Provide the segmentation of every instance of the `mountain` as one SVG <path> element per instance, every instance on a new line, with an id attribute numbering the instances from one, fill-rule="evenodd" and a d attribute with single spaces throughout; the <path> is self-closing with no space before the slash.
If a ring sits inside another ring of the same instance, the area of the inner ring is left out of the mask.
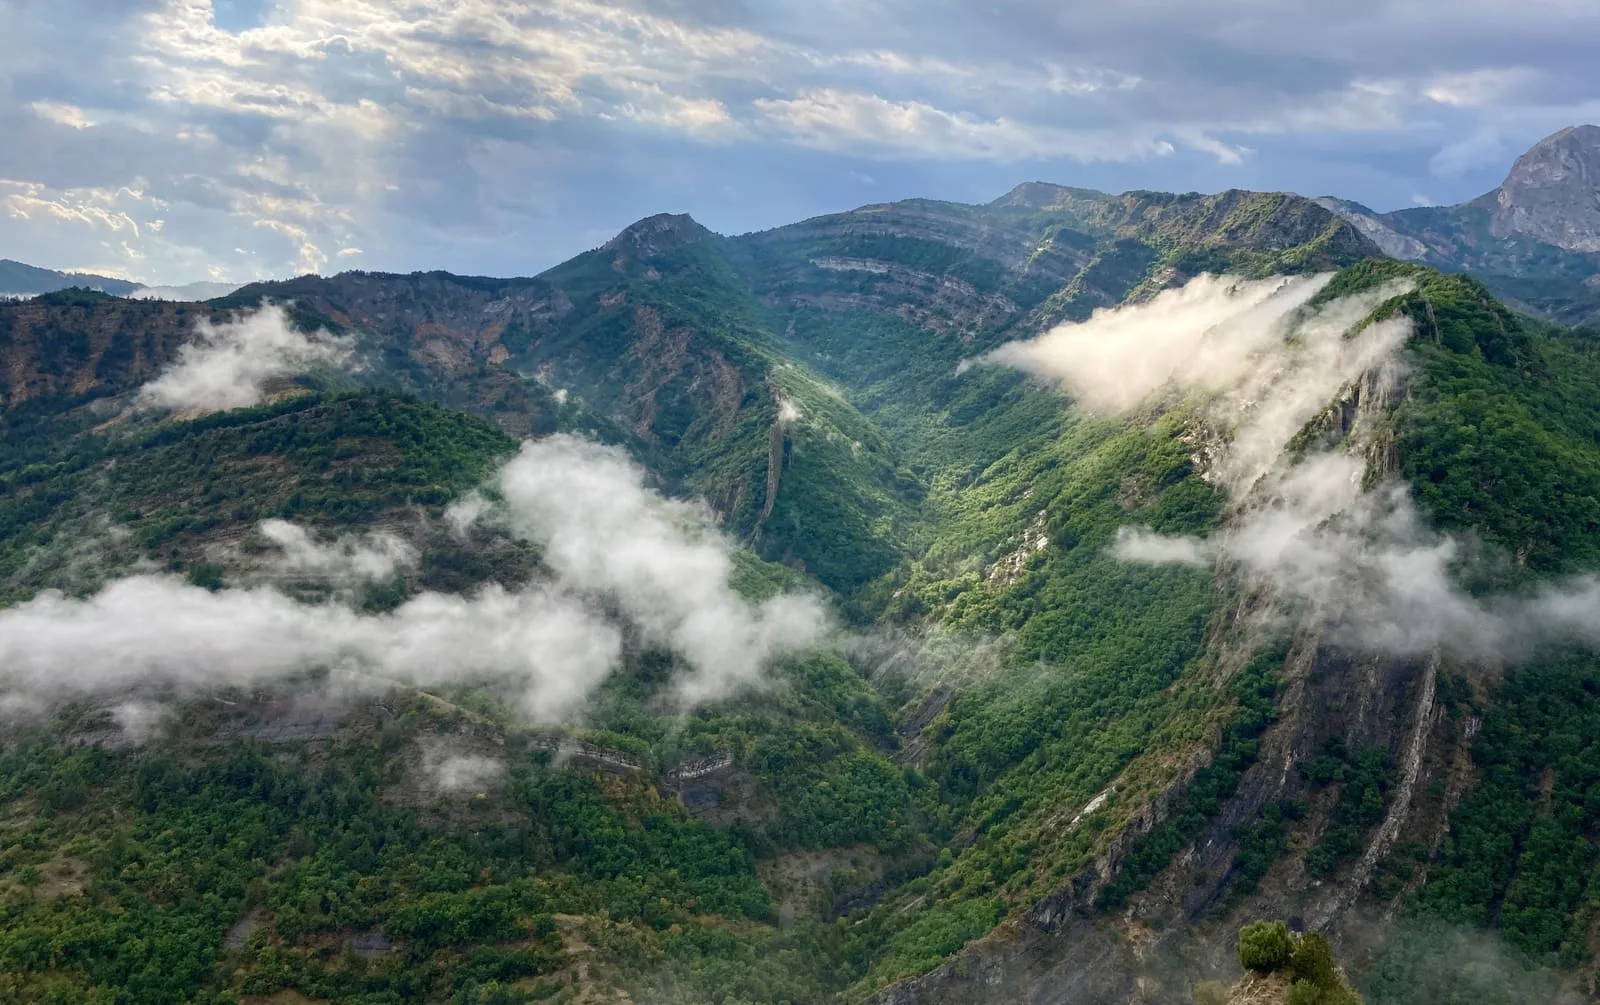
<path id="1" fill-rule="evenodd" d="M 128 300 L 76 289 L 0 306 L 0 709 L 0 1000 L 762 1002 L 858 1003 L 1292 1001 L 1348 990 L 1304 929 L 1325 933 L 1368 1002 L 1557 1002 L 1592 994 L 1600 900 L 1600 681 L 1593 656 L 1592 573 L 1600 564 L 1600 354 L 1592 335 L 1516 313 L 1477 280 L 1391 259 L 1341 211 L 1284 193 L 1104 194 L 1031 182 L 982 207 L 911 199 L 731 238 L 664 214 L 531 279 L 356 272 L 254 285 L 204 305 Z M 1241 925 L 1282 918 L 1287 955 L 1238 981 Z"/>
<path id="2" fill-rule="evenodd" d="M 1516 161 L 1502 186 L 1480 197 L 1454 206 L 1413 208 L 1380 214 L 1360 204 L 1328 197 L 1317 202 L 1347 219 L 1391 255 L 1478 276 L 1495 292 L 1521 307 L 1569 324 L 1588 324 L 1600 319 L 1600 127 L 1587 125 L 1565 128 L 1540 141 Z"/>
<path id="3" fill-rule="evenodd" d="M 147 286 L 141 285 L 127 295 L 134 299 L 151 299 L 173 301 L 200 301 L 224 297 L 230 295 L 242 284 L 217 282 L 200 281 L 176 286 Z"/>
<path id="4" fill-rule="evenodd" d="M 0 297 L 27 297 L 76 286 L 89 288 L 117 296 L 128 295 L 140 287 L 139 283 L 85 273 L 71 273 L 41 268 L 7 259 L 0 259 Z"/>
<path id="5" fill-rule="evenodd" d="M 1542 140 L 1518 159 L 1495 195 L 1491 227 L 1492 234 L 1504 238 L 1522 235 L 1569 251 L 1584 253 L 1600 252 L 1600 126 L 1584 125 L 1565 128 Z"/>
<path id="6" fill-rule="evenodd" d="M 174 301 L 199 301 L 226 296 L 238 288 L 239 284 L 208 282 L 197 282 L 179 286 L 149 286 L 131 281 L 78 272 L 63 272 L 41 268 L 10 260 L 0 260 L 0 298 L 24 298 L 77 287 L 105 293 L 113 296 Z"/>

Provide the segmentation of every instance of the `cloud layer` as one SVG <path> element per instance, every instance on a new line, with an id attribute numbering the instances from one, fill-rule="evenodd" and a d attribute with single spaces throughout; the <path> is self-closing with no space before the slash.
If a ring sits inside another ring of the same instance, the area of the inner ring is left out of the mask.
<path id="1" fill-rule="evenodd" d="M 1600 30 L 1600 11 L 1584 3 L 1472 4 L 1442 21 L 1413 0 L 1368 0 L 1352 5 L 1197 3 L 944 3 L 934 13 L 908 0 L 863 5 L 682 3 L 665 0 L 261 2 L 65 0 L 55 5 L 12 4 L 0 52 L 0 126 L 12 140 L 0 154 L 0 255 L 126 274 L 153 283 L 244 280 L 351 264 L 505 274 L 538 271 L 650 212 L 690 209 L 724 230 L 754 229 L 861 202 L 912 195 L 988 199 L 1030 176 L 1101 187 L 1286 189 L 1345 196 L 1391 208 L 1422 194 L 1459 200 L 1490 188 L 1514 154 L 1554 128 L 1600 116 L 1589 40 Z"/>
<path id="2" fill-rule="evenodd" d="M 203 319 L 198 323 L 195 339 L 181 346 L 176 360 L 166 371 L 140 389 L 138 400 L 144 406 L 192 412 L 210 412 L 250 406 L 263 402 L 269 383 L 303 372 L 317 364 L 338 364 L 349 357 L 350 344 L 321 331 L 308 335 L 295 329 L 282 305 L 267 305 L 217 325 Z"/>
<path id="3" fill-rule="evenodd" d="M 619 451 L 560 435 L 527 446 L 497 477 L 504 502 L 477 511 L 476 518 L 494 517 L 544 548 L 551 579 L 514 592 L 490 585 L 471 597 L 424 592 L 385 614 L 363 613 L 342 600 L 313 605 L 298 602 L 269 586 L 206 591 L 167 576 L 135 576 L 113 582 L 86 600 L 51 592 L 0 613 L 0 704 L 26 709 L 73 697 L 157 685 L 187 689 L 268 681 L 319 668 L 409 681 L 421 686 L 470 681 L 495 686 L 513 697 L 533 720 L 558 721 L 577 715 L 596 687 L 622 664 L 627 630 L 679 656 L 689 668 L 674 684 L 673 698 L 684 706 L 718 699 L 759 683 L 769 664 L 823 642 L 828 621 L 815 598 L 785 594 L 754 607 L 728 588 L 729 546 L 682 505 L 671 503 L 644 487 L 642 473 Z M 384 578 L 415 560 L 409 548 L 385 536 L 320 544 L 302 528 L 272 520 L 261 531 L 282 548 L 281 569 L 337 582 Z"/>

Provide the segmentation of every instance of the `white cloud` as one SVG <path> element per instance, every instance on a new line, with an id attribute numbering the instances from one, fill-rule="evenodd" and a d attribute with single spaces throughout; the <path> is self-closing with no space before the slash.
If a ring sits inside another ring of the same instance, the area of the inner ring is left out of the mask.
<path id="1" fill-rule="evenodd" d="M 155 0 L 133 7 L 64 0 L 65 6 L 20 8 L 0 43 L 0 65 L 31 84 L 27 99 L 0 94 L 11 143 L 0 155 L 0 175 L 34 188 L 0 208 L 28 226 L 12 232 L 15 247 L 85 266 L 109 228 L 118 227 L 112 265 L 151 282 L 183 283 L 222 261 L 247 224 L 247 254 L 230 268 L 242 279 L 323 268 L 341 248 L 366 247 L 376 267 L 424 267 L 411 249 L 432 243 L 445 255 L 513 231 L 551 234 L 550 213 L 595 170 L 633 177 L 630 157 L 647 162 L 661 201 L 703 198 L 698 167 L 722 148 L 803 147 L 851 158 L 956 163 L 963 171 L 1035 161 L 1140 162 L 1182 149 L 1212 157 L 1227 174 L 1203 173 L 1203 184 L 1250 183 L 1297 189 L 1291 165 L 1381 131 L 1386 159 L 1403 149 L 1415 163 L 1484 127 L 1511 145 L 1440 153 L 1439 173 L 1470 171 L 1549 130 L 1531 123 L 1584 114 L 1589 58 L 1576 44 L 1597 21 L 1577 6 L 1536 5 L 1512 17 L 1493 3 L 1469 6 L 1443 26 L 1409 0 L 1363 0 L 1360 14 L 1313 5 L 1092 3 L 1035 9 L 1025 0 L 983 18 L 959 4 L 935 17 L 906 0 L 819 13 L 796 9 L 764 14 L 732 5 L 665 5 L 596 0 L 496 3 L 489 0 L 299 0 L 245 31 L 219 29 L 207 0 Z M 508 199 L 489 164 L 505 146 L 534 152 L 540 171 L 515 176 L 520 199 Z M 583 218 L 549 239 L 548 257 L 581 247 L 597 221 Z M 635 148 L 656 139 L 676 170 L 657 172 Z M 1518 43 L 1485 67 L 1474 38 Z M 1253 156 L 1251 137 L 1276 136 L 1272 158 Z M 801 172 L 807 165 L 773 151 L 778 170 Z M 103 197 L 129 189 L 166 206 Z M 1401 203 L 1417 181 L 1393 178 Z M 998 192 L 1019 179 L 983 174 Z M 1310 150 L 1298 162 L 1281 154 L 1290 145 Z M 1167 188 L 1186 189 L 1194 179 L 1177 175 Z"/>
<path id="2" fill-rule="evenodd" d="M 1086 409 L 1115 413 L 1127 412 L 1159 392 L 1215 395 L 1207 406 L 1213 421 L 1231 437 L 1225 453 L 1212 461 L 1211 476 L 1242 493 L 1276 465 L 1287 443 L 1343 388 L 1391 357 L 1410 331 L 1401 320 L 1384 321 L 1352 331 L 1378 304 L 1407 290 L 1406 284 L 1389 284 L 1363 295 L 1336 300 L 1312 310 L 1306 305 L 1331 279 L 1331 274 L 1249 281 L 1227 276 L 1201 275 L 1180 288 L 1164 290 L 1147 303 L 1097 311 L 1087 322 L 1063 324 L 1032 341 L 1004 344 L 982 360 L 1010 365 L 1062 382 Z"/>
<path id="3" fill-rule="evenodd" d="M 498 684 L 517 696 L 530 716 L 552 720 L 572 713 L 620 659 L 621 636 L 615 627 L 591 615 L 580 602 L 542 589 L 513 593 L 492 587 L 473 598 L 423 593 L 387 615 L 362 615 L 339 603 L 306 606 L 268 587 L 210 592 L 168 577 L 138 576 L 116 581 L 84 601 L 49 592 L 0 614 L 0 684 L 6 691 L 48 701 L 151 684 L 191 688 L 258 683 L 328 666 L 402 678 L 420 685 L 472 681 Z"/>
<path id="4" fill-rule="evenodd" d="M 51 591 L 0 613 L 0 706 L 34 709 L 64 699 L 154 685 L 190 689 L 268 681 L 329 667 L 357 682 L 374 675 L 418 684 L 479 683 L 508 693 L 533 720 L 562 721 L 578 715 L 594 689 L 621 665 L 625 629 L 681 657 L 688 669 L 672 683 L 672 697 L 685 708 L 760 685 L 768 665 L 825 643 L 830 624 L 817 598 L 787 593 L 753 605 L 731 590 L 729 546 L 695 510 L 659 497 L 643 485 L 643 473 L 618 451 L 564 435 L 528 443 L 494 481 L 505 502 L 491 512 L 474 496 L 457 512 L 459 527 L 492 516 L 541 547 L 549 579 L 515 592 L 491 584 L 471 597 L 422 592 L 387 614 L 363 613 L 341 600 L 303 604 L 266 585 L 208 591 L 167 576 L 139 575 L 117 580 L 84 600 Z M 324 543 L 294 525 L 271 521 L 261 529 L 282 551 L 273 564 L 279 572 L 342 584 L 383 578 L 416 562 L 412 549 L 383 534 Z"/>
<path id="5" fill-rule="evenodd" d="M 1086 323 L 1061 326 L 1036 341 L 1003 346 L 987 358 L 1061 380 L 1084 407 L 1122 414 L 1166 393 L 1198 401 L 1206 429 L 1191 432 L 1202 474 L 1229 492 L 1232 508 L 1221 529 L 1209 539 L 1161 536 L 1143 528 L 1122 528 L 1111 551 L 1125 561 L 1159 565 L 1211 566 L 1270 588 L 1310 623 L 1325 625 L 1334 640 L 1362 650 L 1409 655 L 1443 651 L 1464 659 L 1518 659 L 1550 640 L 1600 641 L 1600 581 L 1592 576 L 1550 586 L 1534 597 L 1471 597 L 1457 587 L 1454 573 L 1466 553 L 1459 541 L 1429 530 L 1402 483 L 1369 465 L 1370 450 L 1404 378 L 1399 352 L 1413 329 L 1403 314 L 1371 321 L 1373 309 L 1409 288 L 1399 283 L 1309 309 L 1308 302 L 1329 277 L 1250 281 L 1204 276 L 1141 304 L 1098 313 Z M 1334 451 L 1312 438 L 1303 460 L 1289 446 L 1326 409 L 1353 413 Z"/>
<path id="6" fill-rule="evenodd" d="M 1123 136 L 1112 130 L 1077 131 L 1030 125 L 1002 117 L 986 118 L 974 114 L 949 111 L 921 101 L 892 101 L 877 95 L 819 88 L 791 98 L 762 98 L 754 102 L 768 129 L 803 145 L 831 151 L 851 150 L 876 156 L 990 160 L 1012 162 L 1045 158 L 1066 158 L 1083 162 L 1118 161 L 1171 154 L 1174 147 L 1167 141 L 1134 133 Z"/>
<path id="7" fill-rule="evenodd" d="M 92 127 L 95 123 L 78 107 L 65 103 L 46 101 L 37 101 L 32 103 L 31 108 L 40 118 L 75 129 L 84 129 Z"/>
<path id="8" fill-rule="evenodd" d="M 392 533 L 376 532 L 358 536 L 343 536 L 331 542 L 318 541 L 302 526 L 278 519 L 270 519 L 260 523 L 259 532 L 280 551 L 271 564 L 271 571 L 278 575 L 302 579 L 312 579 L 339 586 L 386 581 L 398 573 L 416 567 L 419 557 L 412 546 Z"/>
<path id="9" fill-rule="evenodd" d="M 479 792 L 495 786 L 505 777 L 506 765 L 502 759 L 478 754 L 453 750 L 443 741 L 435 741 L 424 747 L 422 766 L 432 788 L 443 793 Z"/>
<path id="10" fill-rule="evenodd" d="M 756 684 L 770 662 L 819 645 L 828 631 L 828 619 L 816 597 L 785 593 L 754 606 L 729 587 L 732 566 L 727 543 L 687 507 L 664 500 L 643 487 L 643 472 L 619 450 L 571 436 L 559 435 L 525 443 L 519 455 L 502 469 L 495 484 L 505 503 L 495 515 L 516 533 L 543 547 L 543 561 L 571 590 L 608 597 L 651 641 L 681 654 L 692 671 L 675 685 L 680 698 L 692 705 Z"/>
<path id="11" fill-rule="evenodd" d="M 349 357 L 350 344 L 321 331 L 308 335 L 295 329 L 282 305 L 264 305 L 259 309 L 215 325 L 203 319 L 198 323 L 195 340 L 180 347 L 178 357 L 166 371 L 140 389 L 138 401 L 149 407 L 207 412 L 260 404 L 270 383 L 303 372 L 317 364 L 336 364 Z"/>

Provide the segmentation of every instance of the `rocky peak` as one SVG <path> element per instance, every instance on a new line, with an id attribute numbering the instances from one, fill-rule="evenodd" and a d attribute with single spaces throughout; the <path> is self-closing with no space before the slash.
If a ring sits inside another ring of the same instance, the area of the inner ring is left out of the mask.
<path id="1" fill-rule="evenodd" d="M 642 219 L 626 228 L 603 246 L 602 251 L 621 252 L 640 258 L 648 258 L 682 248 L 710 237 L 712 233 L 687 214 L 659 214 Z"/>
<path id="2" fill-rule="evenodd" d="M 1493 196 L 1491 228 L 1496 237 L 1525 235 L 1570 251 L 1600 253 L 1600 126 L 1584 125 L 1565 128 L 1540 141 L 1516 161 L 1511 172 Z"/>
<path id="3" fill-rule="evenodd" d="M 1070 209 L 1082 203 L 1103 203 L 1113 198 L 1107 194 L 1092 190 L 1070 187 L 1035 181 L 1020 184 L 1004 195 L 989 204 L 992 208 L 1014 208 L 1036 210 Z"/>

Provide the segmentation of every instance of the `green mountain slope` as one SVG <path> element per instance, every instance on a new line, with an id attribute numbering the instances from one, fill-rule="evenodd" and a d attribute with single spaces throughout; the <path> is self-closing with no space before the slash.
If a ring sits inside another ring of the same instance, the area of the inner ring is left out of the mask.
<path id="1" fill-rule="evenodd" d="M 601 434 L 628 446 L 675 490 L 705 497 L 730 531 L 770 559 L 792 563 L 832 587 L 848 591 L 885 571 L 913 532 L 915 503 L 922 490 L 880 433 L 815 375 L 781 354 L 753 299 L 727 266 L 720 240 L 687 218 L 661 217 L 641 222 L 605 246 L 532 280 L 491 280 L 421 273 L 407 277 L 355 273 L 246 288 L 224 303 L 242 305 L 266 297 L 295 299 L 305 318 L 358 336 L 367 353 L 369 382 L 409 389 L 437 402 L 486 414 L 514 435 L 550 431 L 540 415 L 569 396 L 605 424 Z"/>
<path id="2" fill-rule="evenodd" d="M 1370 1001 L 1541 1001 L 1593 979 L 1600 824 L 1592 818 L 1595 658 L 1577 644 L 1507 659 L 1361 651 L 1293 603 L 1223 567 L 1133 565 L 1112 553 L 1121 528 L 1206 537 L 1241 528 L 1252 515 L 1209 471 L 1207 401 L 1178 397 L 1112 418 L 1002 367 L 959 365 L 998 345 L 1222 268 L 1248 276 L 1340 269 L 1313 304 L 1382 289 L 1364 323 L 1409 318 L 1404 394 L 1388 400 L 1358 381 L 1338 390 L 1294 442 L 1355 450 L 1408 487 L 1427 525 L 1467 542 L 1455 570 L 1466 596 L 1520 597 L 1600 564 L 1600 360 L 1591 339 L 1511 312 L 1476 281 L 1392 261 L 1324 206 L 1277 194 L 1111 196 L 1034 184 L 982 208 L 914 200 L 724 239 L 681 217 L 655 217 L 533 280 L 356 273 L 257 286 L 205 306 L 133 304 L 77 295 L 0 307 L 7 434 L 0 456 L 0 559 L 13 603 L 46 586 L 84 592 L 127 568 L 170 570 L 213 590 L 249 571 L 261 519 L 290 518 L 326 534 L 391 530 L 420 551 L 417 565 L 355 598 L 363 610 L 388 610 L 423 589 L 460 592 L 542 576 L 542 551 L 490 526 L 459 537 L 442 519 L 445 506 L 485 481 L 524 435 L 581 430 L 626 447 L 668 494 L 703 499 L 735 543 L 735 587 L 756 599 L 803 580 L 821 584 L 855 630 L 837 649 L 778 662 L 769 687 L 679 714 L 661 698 L 681 659 L 641 630 L 578 722 L 536 727 L 488 689 L 367 681 L 349 701 L 330 697 L 322 669 L 267 685 L 193 694 L 134 689 L 19 719 L 0 748 L 0 999 L 26 1001 L 502 1001 L 801 1002 L 1184 1001 L 1198 979 L 1231 979 L 1237 926 L 1254 917 L 1286 917 L 1330 933 Z M 130 410 L 131 393 L 172 361 L 195 318 L 222 319 L 267 297 L 292 301 L 294 321 L 352 337 L 357 367 L 290 380 L 268 404 L 189 419 Z M 1428 946 L 1489 944 L 1493 968 L 1440 967 Z M 158 703 L 169 718 L 139 738 L 126 723 Z"/>

